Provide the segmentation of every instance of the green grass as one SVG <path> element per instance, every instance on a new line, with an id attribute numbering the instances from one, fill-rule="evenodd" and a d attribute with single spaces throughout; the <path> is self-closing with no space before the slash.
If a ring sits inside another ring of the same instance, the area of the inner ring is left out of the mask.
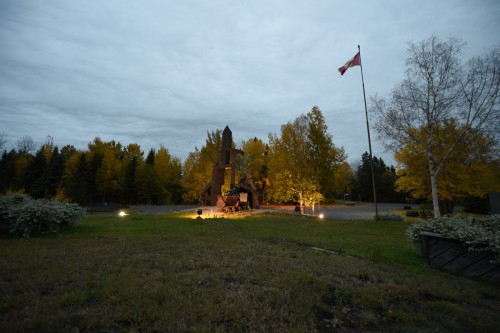
<path id="1" fill-rule="evenodd" d="M 75 228 L 62 234 L 26 239 L 0 238 L 0 332 L 239 332 L 243 331 L 292 332 L 364 331 L 369 332 L 419 332 L 424 331 L 457 332 L 461 331 L 494 332 L 500 325 L 500 285 L 489 282 L 476 280 L 429 268 L 417 249 L 404 237 L 407 222 L 349 222 L 329 221 L 292 215 L 265 215 L 234 219 L 192 220 L 177 214 L 166 215 L 87 218 Z"/>

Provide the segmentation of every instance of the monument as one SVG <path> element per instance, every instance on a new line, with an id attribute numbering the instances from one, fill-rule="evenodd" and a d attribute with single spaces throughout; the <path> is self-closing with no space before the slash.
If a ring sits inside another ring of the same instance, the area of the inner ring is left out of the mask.
<path id="1" fill-rule="evenodd" d="M 219 210 L 226 211 L 232 211 L 249 208 L 259 208 L 258 195 L 257 191 L 253 183 L 251 175 L 247 173 L 244 181 L 236 182 L 236 156 L 245 154 L 241 151 L 232 147 L 232 133 L 227 125 L 222 134 L 222 143 L 219 161 L 213 166 L 211 181 L 200 194 L 199 206 L 217 206 Z M 230 170 L 230 190 L 226 193 L 222 194 L 222 186 L 224 186 L 226 170 Z"/>

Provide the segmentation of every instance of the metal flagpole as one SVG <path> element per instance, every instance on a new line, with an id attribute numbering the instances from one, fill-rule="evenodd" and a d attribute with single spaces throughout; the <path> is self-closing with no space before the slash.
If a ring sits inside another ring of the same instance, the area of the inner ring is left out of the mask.
<path id="1" fill-rule="evenodd" d="M 373 164 L 372 151 L 370 133 L 369 123 L 368 116 L 366 99 L 363 73 L 361 57 L 360 49 L 360 45 L 358 45 L 358 49 L 360 61 L 361 74 L 362 78 L 362 82 L 364 101 L 365 110 L 366 118 L 366 123 L 368 136 L 369 150 L 370 164 L 372 180 L 373 195 L 375 208 L 375 219 L 377 220 L 379 219 L 378 214 L 378 210 L 376 194 L 375 178 L 374 173 Z"/>

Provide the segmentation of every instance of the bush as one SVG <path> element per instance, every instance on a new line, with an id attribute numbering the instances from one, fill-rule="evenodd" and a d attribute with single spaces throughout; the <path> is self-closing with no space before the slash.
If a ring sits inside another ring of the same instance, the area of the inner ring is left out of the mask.
<path id="1" fill-rule="evenodd" d="M 8 217 L 10 209 L 22 203 L 25 199 L 30 198 L 26 195 L 16 193 L 8 195 L 0 196 L 0 233 L 6 233 L 10 231 L 13 227 L 14 221 Z"/>
<path id="2" fill-rule="evenodd" d="M 19 236 L 25 237 L 29 237 L 34 234 L 39 234 L 51 232 L 55 233 L 74 224 L 76 220 L 84 215 L 84 210 L 76 204 L 71 204 L 41 199 L 36 200 L 26 195 L 15 194 L 15 195 L 0 198 L 0 216 L 6 221 L 5 224 L 9 226 L 9 231 Z"/>
<path id="3" fill-rule="evenodd" d="M 500 262 L 500 215 L 491 215 L 493 216 L 481 219 L 467 219 L 460 216 L 448 217 L 443 217 L 429 220 L 425 220 L 412 224 L 406 231 L 407 236 L 413 241 L 420 244 L 422 239 L 420 233 L 424 231 L 438 233 L 446 237 L 461 241 L 471 250 L 488 250 L 493 252 L 496 258 L 495 261 Z"/>

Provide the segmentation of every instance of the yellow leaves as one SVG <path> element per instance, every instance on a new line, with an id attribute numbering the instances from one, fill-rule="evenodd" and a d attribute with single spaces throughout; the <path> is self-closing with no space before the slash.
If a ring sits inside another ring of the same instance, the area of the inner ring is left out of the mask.
<path id="1" fill-rule="evenodd" d="M 486 135 L 470 131 L 463 127 L 458 126 L 456 122 L 451 121 L 436 127 L 431 134 L 430 141 L 431 145 L 427 147 L 426 143 L 428 134 L 425 128 L 410 131 L 414 138 L 418 138 L 418 142 L 409 143 L 395 153 L 395 158 L 398 164 L 398 179 L 396 183 L 398 189 L 410 192 L 413 197 L 431 199 L 429 156 L 431 154 L 437 166 L 444 159 L 442 167 L 437 175 L 437 185 L 440 200 L 452 200 L 461 198 L 468 195 L 473 196 L 482 196 L 488 192 L 498 190 L 500 181 L 500 174 L 498 166 L 499 161 L 495 159 L 493 141 Z M 427 149 L 428 153 L 421 153 Z"/>

